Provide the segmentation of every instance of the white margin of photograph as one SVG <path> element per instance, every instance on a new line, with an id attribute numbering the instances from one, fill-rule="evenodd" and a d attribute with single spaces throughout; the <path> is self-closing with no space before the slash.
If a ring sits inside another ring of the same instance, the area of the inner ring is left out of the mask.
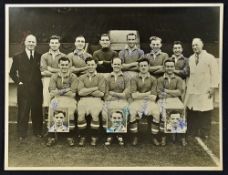
<path id="1" fill-rule="evenodd" d="M 70 170 L 93 171 L 94 170 L 133 170 L 131 171 L 138 170 L 146 171 L 153 170 L 168 171 L 172 170 L 179 171 L 184 170 L 184 171 L 188 170 L 195 171 L 219 171 L 223 170 L 223 134 L 222 130 L 223 126 L 222 106 L 223 108 L 222 97 L 222 88 L 223 83 L 222 81 L 222 77 L 223 47 L 223 35 L 224 7 L 224 3 L 179 3 L 167 4 L 169 3 L 151 4 L 153 3 L 148 4 L 144 3 L 145 4 L 52 4 L 45 4 L 5 4 L 5 123 L 4 127 L 5 131 L 4 158 L 4 170 L 20 171 L 25 170 L 45 170 L 50 171 L 57 170 L 61 171 Z M 219 107 L 219 119 L 220 125 L 219 123 L 220 151 L 220 162 L 219 166 L 215 167 L 8 167 L 8 131 L 9 112 L 8 108 L 9 100 L 8 102 L 9 90 L 9 74 L 8 76 L 9 70 L 9 63 L 10 62 L 6 61 L 9 54 L 9 8 L 12 7 L 45 7 L 75 7 L 79 8 L 92 7 L 117 7 L 119 8 L 124 7 L 142 7 L 146 8 L 161 7 L 220 7 L 220 21 L 219 25 L 220 29 L 219 43 L 220 75 L 219 98 L 220 98 Z"/>

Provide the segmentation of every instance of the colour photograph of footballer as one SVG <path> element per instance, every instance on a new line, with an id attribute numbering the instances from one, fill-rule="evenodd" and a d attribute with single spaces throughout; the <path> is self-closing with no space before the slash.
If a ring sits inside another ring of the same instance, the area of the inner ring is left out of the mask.
<path id="1" fill-rule="evenodd" d="M 127 131 L 127 126 L 126 119 L 124 119 L 124 115 L 122 111 L 115 111 L 111 113 L 110 120 L 111 126 L 108 126 L 106 131 L 108 132 L 106 133 L 126 133 Z"/>

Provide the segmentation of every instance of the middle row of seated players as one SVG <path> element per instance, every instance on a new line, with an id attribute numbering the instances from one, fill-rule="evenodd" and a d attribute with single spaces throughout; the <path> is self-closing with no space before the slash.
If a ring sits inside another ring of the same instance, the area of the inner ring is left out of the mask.
<path id="1" fill-rule="evenodd" d="M 88 69 L 86 73 L 77 78 L 77 76 L 71 72 L 69 58 L 63 56 L 58 60 L 60 71 L 52 76 L 49 85 L 49 91 L 51 95 L 51 107 L 55 106 L 52 104 L 61 104 L 61 107 L 70 107 L 71 111 L 77 111 L 77 126 L 80 137 L 79 145 L 82 146 L 85 144 L 86 137 L 86 128 L 87 124 L 86 119 L 86 115 L 91 115 L 92 119 L 91 124 L 92 135 L 91 140 L 91 145 L 96 145 L 98 140 L 99 118 L 100 113 L 102 113 L 102 119 L 104 124 L 109 117 L 108 113 L 114 109 L 119 110 L 125 109 L 129 110 L 129 130 L 132 134 L 132 144 L 136 145 L 138 141 L 137 135 L 138 131 L 138 127 L 137 122 L 143 115 L 148 116 L 152 123 L 151 128 L 152 140 L 155 145 L 166 145 L 166 138 L 164 134 L 161 134 L 161 144 L 158 135 L 159 132 L 164 133 L 162 125 L 160 122 L 160 110 L 159 106 L 156 102 L 156 99 L 177 97 L 181 97 L 184 90 L 183 81 L 182 79 L 174 74 L 175 66 L 175 61 L 172 59 L 166 59 L 164 62 L 164 68 L 165 72 L 162 77 L 157 79 L 149 73 L 150 63 L 148 59 L 144 57 L 138 60 L 139 72 L 135 77 L 129 79 L 128 74 L 124 74 L 121 70 L 122 66 L 122 59 L 117 57 L 111 60 L 111 65 L 114 71 L 105 79 L 102 74 L 97 73 L 97 60 L 90 57 L 86 58 L 85 62 Z M 57 140 L 50 134 L 48 139 L 47 146 L 53 145 Z M 70 146 L 74 145 L 73 135 L 69 133 L 67 139 Z M 107 135 L 107 146 L 111 142 L 110 135 Z M 63 96 L 69 96 L 70 101 L 64 98 L 64 102 L 61 102 Z M 121 134 L 118 138 L 119 141 L 122 145 L 123 139 Z M 77 104 L 76 96 L 80 97 Z M 73 115 L 69 118 L 72 120 Z M 183 144 L 185 140 L 183 136 Z M 74 108 L 71 108 L 73 103 Z M 75 101 L 72 103 L 72 99 Z"/>

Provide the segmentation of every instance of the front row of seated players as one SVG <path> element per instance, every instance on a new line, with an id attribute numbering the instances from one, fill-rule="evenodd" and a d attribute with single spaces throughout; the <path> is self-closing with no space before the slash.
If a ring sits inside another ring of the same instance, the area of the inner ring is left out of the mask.
<path id="1" fill-rule="evenodd" d="M 149 74 L 149 60 L 145 58 L 138 60 L 139 68 L 139 72 L 137 76 L 130 81 L 121 71 L 122 61 L 120 58 L 112 58 L 111 65 L 114 71 L 108 76 L 106 82 L 103 75 L 96 73 L 97 61 L 90 57 L 85 60 L 88 67 L 88 72 L 78 78 L 74 74 L 69 71 L 70 60 L 63 56 L 59 61 L 60 72 L 52 76 L 49 87 L 49 90 L 53 99 L 51 101 L 49 110 L 51 111 L 56 105 L 60 107 L 66 107 L 70 108 L 71 114 L 70 119 L 74 120 L 73 115 L 78 105 L 77 112 L 78 114 L 77 125 L 80 137 L 79 145 L 83 147 L 85 143 L 86 129 L 87 125 L 86 118 L 87 115 L 91 115 L 92 119 L 91 124 L 92 136 L 90 144 L 96 146 L 98 138 L 99 120 L 99 115 L 102 110 L 102 118 L 104 123 L 107 122 L 109 116 L 116 117 L 121 113 L 116 111 L 125 111 L 127 114 L 129 108 L 129 130 L 132 135 L 132 144 L 137 146 L 138 140 L 137 134 L 138 132 L 138 126 L 137 121 L 144 116 L 148 116 L 152 123 L 151 128 L 151 132 L 153 136 L 153 143 L 158 146 L 159 145 L 166 145 L 165 135 L 161 134 L 162 138 L 160 143 L 159 133 L 160 111 L 158 104 L 156 103 L 157 93 L 159 98 L 180 97 L 183 90 L 182 79 L 174 75 L 174 68 L 175 64 L 174 60 L 167 59 L 164 63 L 165 69 L 165 75 L 157 80 Z M 47 144 L 49 147 L 57 140 L 50 134 Z M 108 133 L 105 145 L 110 145 L 114 136 Z M 67 139 L 70 146 L 74 145 L 73 135 L 70 132 Z M 122 135 L 118 133 L 117 137 L 120 145 L 124 145 L 124 141 Z M 75 98 L 75 94 L 77 90 L 80 97 L 80 99 L 77 106 Z M 66 96 L 71 98 L 62 98 Z M 104 97 L 105 102 L 101 99 Z M 74 108 L 69 106 L 74 105 Z M 112 115 L 108 115 L 112 112 Z"/>

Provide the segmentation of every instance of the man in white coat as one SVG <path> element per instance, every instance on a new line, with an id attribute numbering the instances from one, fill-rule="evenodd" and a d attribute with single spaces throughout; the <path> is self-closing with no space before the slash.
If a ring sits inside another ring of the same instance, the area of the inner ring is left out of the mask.
<path id="1" fill-rule="evenodd" d="M 210 133 L 211 124 L 211 120 L 213 107 L 213 100 L 215 88 L 218 87 L 219 81 L 218 65 L 214 56 L 210 54 L 205 50 L 203 50 L 203 45 L 204 47 L 203 41 L 199 38 L 194 38 L 192 42 L 192 47 L 194 54 L 190 56 L 189 61 L 190 72 L 190 76 L 187 85 L 187 89 L 185 102 L 187 107 L 188 129 L 189 133 L 195 136 L 199 136 L 205 139 L 207 139 Z"/>

